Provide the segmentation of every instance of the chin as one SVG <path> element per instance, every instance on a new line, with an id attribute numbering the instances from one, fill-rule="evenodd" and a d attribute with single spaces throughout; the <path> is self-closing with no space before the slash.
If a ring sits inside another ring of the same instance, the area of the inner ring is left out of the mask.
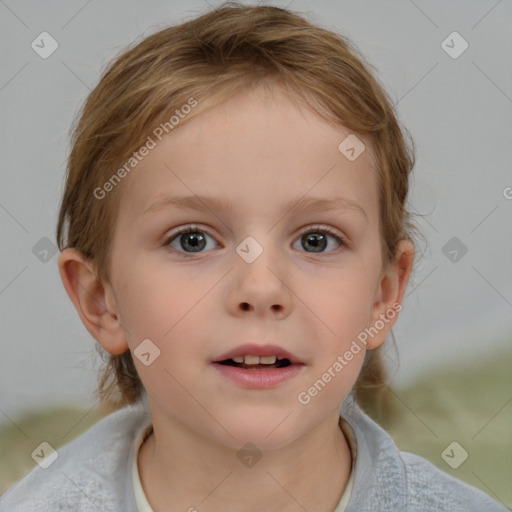
<path id="1" fill-rule="evenodd" d="M 293 413 L 286 419 L 286 414 L 283 414 L 283 409 L 275 412 L 268 412 L 264 413 L 260 410 L 255 409 L 251 412 L 240 412 L 230 417 L 219 418 L 219 422 L 229 433 L 222 429 L 222 443 L 231 448 L 238 450 L 248 443 L 252 443 L 260 450 L 271 450 L 278 449 L 290 443 L 295 439 L 297 435 L 295 422 L 297 418 L 292 419 Z"/>

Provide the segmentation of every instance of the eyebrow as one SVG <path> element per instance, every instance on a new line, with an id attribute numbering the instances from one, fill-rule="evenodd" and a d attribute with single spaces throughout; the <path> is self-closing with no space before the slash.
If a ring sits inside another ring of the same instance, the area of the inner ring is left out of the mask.
<path id="1" fill-rule="evenodd" d="M 181 196 L 166 196 L 157 200 L 148 207 L 143 214 L 147 214 L 155 212 L 168 208 L 187 209 L 201 211 L 221 211 L 228 214 L 232 213 L 234 206 L 232 202 L 224 198 L 194 195 L 183 195 Z M 306 212 L 331 212 L 352 211 L 362 216 L 368 221 L 368 217 L 365 211 L 357 202 L 341 197 L 320 198 L 308 197 L 303 196 L 292 200 L 283 205 L 283 212 L 289 212 L 295 209 L 299 209 Z"/>

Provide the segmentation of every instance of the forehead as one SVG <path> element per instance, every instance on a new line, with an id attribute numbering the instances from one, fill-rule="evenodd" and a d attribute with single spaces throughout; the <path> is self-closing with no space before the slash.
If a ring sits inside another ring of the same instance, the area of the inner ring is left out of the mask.
<path id="1" fill-rule="evenodd" d="M 340 196 L 361 205 L 373 223 L 378 212 L 376 182 L 373 159 L 369 145 L 353 162 L 340 151 L 339 146 L 349 135 L 349 142 L 354 140 L 348 129 L 331 125 L 317 114 L 301 106 L 279 89 L 270 92 L 262 89 L 255 89 L 238 95 L 183 122 L 152 149 L 141 161 L 123 184 L 120 209 L 125 215 L 141 215 L 152 205 L 171 195 L 201 195 L 229 199 L 231 214 L 238 209 L 257 215 L 275 214 L 282 206 L 302 197 L 326 197 Z"/>

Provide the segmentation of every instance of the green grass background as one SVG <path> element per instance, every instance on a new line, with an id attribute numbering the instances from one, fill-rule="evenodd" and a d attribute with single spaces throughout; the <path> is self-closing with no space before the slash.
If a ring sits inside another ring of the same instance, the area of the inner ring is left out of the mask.
<path id="1" fill-rule="evenodd" d="M 365 404 L 365 410 L 393 437 L 400 450 L 415 453 L 427 459 L 444 471 L 482 490 L 512 510 L 512 350 L 493 362 L 447 371 L 438 371 L 404 389 L 386 388 L 383 398 L 385 406 L 378 411 Z M 15 419 L 16 425 L 10 423 L 0 429 L 0 494 L 4 493 L 10 486 L 36 465 L 30 455 L 40 442 L 47 441 L 56 449 L 82 433 L 104 416 L 108 411 L 95 409 L 89 411 L 78 408 L 61 408 L 42 412 L 38 412 Z M 441 452 L 453 441 L 457 441 L 469 454 L 468 459 L 457 469 L 451 469 L 441 457 Z"/>

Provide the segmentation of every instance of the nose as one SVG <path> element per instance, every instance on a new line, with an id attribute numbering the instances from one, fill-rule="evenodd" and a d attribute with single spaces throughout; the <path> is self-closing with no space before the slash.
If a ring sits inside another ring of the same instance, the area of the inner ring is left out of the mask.
<path id="1" fill-rule="evenodd" d="M 286 318 L 291 312 L 293 300 L 293 296 L 288 283 L 290 276 L 289 270 L 283 270 L 283 265 L 279 265 L 276 257 L 271 256 L 270 251 L 265 250 L 255 261 L 248 263 L 236 255 L 239 260 L 235 262 L 235 267 L 231 275 L 230 287 L 227 299 L 227 307 L 232 315 L 238 316 L 250 313 L 260 317 L 270 316 L 279 319 Z"/>
<path id="2" fill-rule="evenodd" d="M 246 311 L 251 311 L 255 310 L 255 306 L 254 305 L 247 302 L 241 302 L 239 306 L 241 310 Z M 270 306 L 270 309 L 280 312 L 283 310 L 283 306 L 280 304 L 274 304 Z"/>

